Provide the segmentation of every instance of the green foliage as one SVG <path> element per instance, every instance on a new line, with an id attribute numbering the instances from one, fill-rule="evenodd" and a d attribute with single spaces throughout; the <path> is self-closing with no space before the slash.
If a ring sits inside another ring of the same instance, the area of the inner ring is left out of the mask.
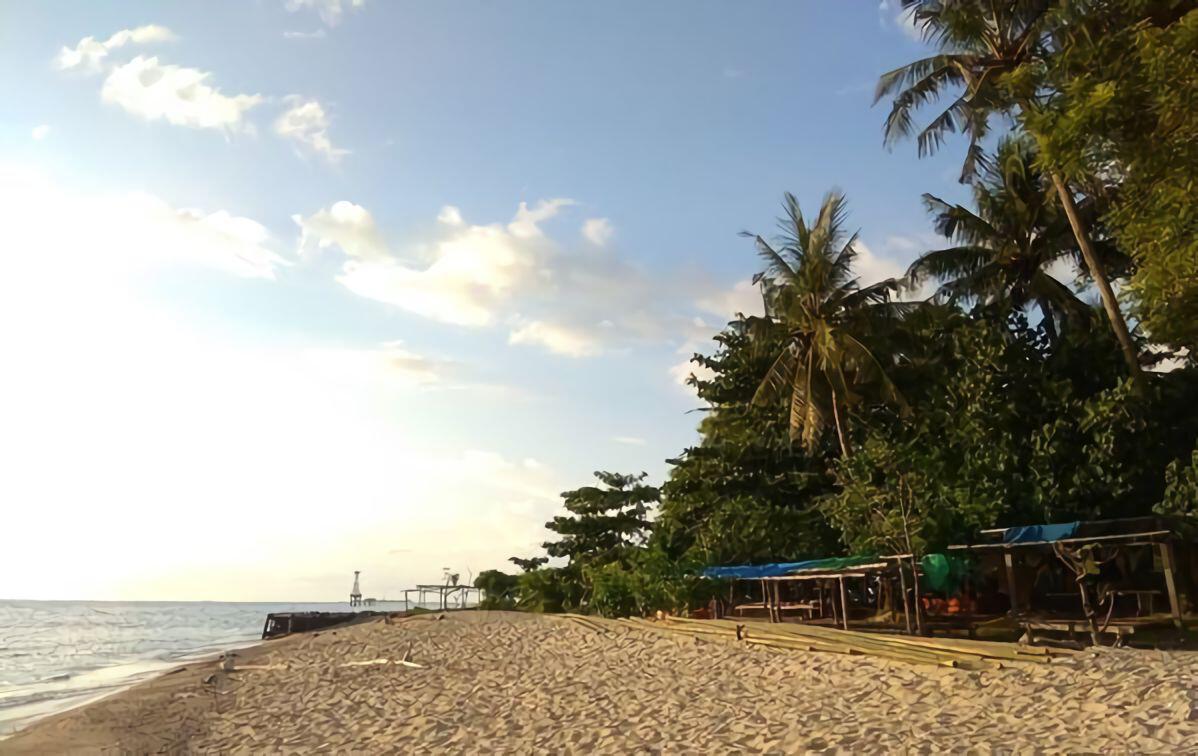
<path id="1" fill-rule="evenodd" d="M 700 424 L 701 442 L 674 460 L 670 479 L 662 486 L 663 504 L 652 538 L 670 556 L 704 565 L 818 556 L 835 547 L 835 538 L 812 503 L 830 488 L 827 457 L 834 453 L 835 441 L 825 437 L 817 454 L 809 454 L 789 441 L 788 409 L 783 400 L 769 406 L 752 402 L 759 381 L 785 342 L 785 334 L 763 318 L 740 318 L 715 337 L 717 348 L 712 356 L 694 355 L 704 377 L 690 380 L 709 409 Z"/>
<path id="2" fill-rule="evenodd" d="M 857 235 L 846 232 L 847 205 L 844 196 L 832 191 L 824 199 L 816 219 L 809 224 L 793 194 L 785 194 L 784 217 L 779 220 L 780 233 L 773 246 L 758 234 L 754 240 L 767 268 L 753 279 L 762 284 L 766 314 L 764 326 L 772 326 L 786 334 L 782 344 L 754 394 L 754 404 L 772 405 L 783 399 L 789 405 L 789 434 L 792 441 L 800 441 L 808 454 L 815 451 L 826 428 L 834 428 L 843 454 L 849 454 L 847 416 L 873 399 L 899 404 L 903 401 L 876 356 L 865 343 L 872 324 L 881 315 L 898 285 L 893 278 L 861 288 L 853 267 L 857 254 Z"/>
<path id="3" fill-rule="evenodd" d="M 1055 339 L 1058 328 L 1088 324 L 1095 316 L 1090 306 L 1050 273 L 1050 267 L 1064 263 L 1077 272 L 1082 259 L 1066 216 L 1050 196 L 1051 182 L 1035 165 L 1036 153 L 1030 140 L 1010 136 L 1000 141 L 994 156 L 984 161 L 981 173 L 973 187 L 974 210 L 925 194 L 923 198 L 939 232 L 954 243 L 952 247 L 926 252 L 911 265 L 906 276 L 913 287 L 933 279 L 941 284 L 936 296 L 944 302 L 976 303 L 994 308 L 1001 315 L 1004 307 L 1021 314 L 1033 305 L 1039 309 L 1045 326 Z M 1108 271 L 1126 268 L 1126 260 L 1111 243 L 1100 242 L 1097 247 Z"/>
<path id="4" fill-rule="evenodd" d="M 474 580 L 474 586 L 483 592 L 483 598 L 480 604 L 481 609 L 510 609 L 515 608 L 519 576 L 506 574 L 501 571 L 492 569 L 481 572 Z"/>
<path id="5" fill-rule="evenodd" d="M 1145 345 L 1050 274 L 1064 262 L 1078 268 L 1082 241 L 1094 251 L 1078 283 L 1124 279 L 1123 293 L 1153 340 L 1198 355 L 1198 7 L 1194 0 L 1009 0 L 902 0 L 938 53 L 882 76 L 877 95 L 892 98 L 886 141 L 915 135 L 921 154 L 935 150 L 955 131 L 970 140 L 962 177 L 974 183 L 971 208 L 924 195 L 937 227 L 951 245 L 922 255 L 909 272 L 910 283 L 938 282 L 940 294 L 925 303 L 892 303 L 896 282 L 858 286 L 855 237 L 844 231 L 845 200 L 831 193 L 810 222 L 789 194 L 776 243 L 754 237 L 767 269 L 753 280 L 761 286 L 765 317 L 739 316 L 715 337 L 714 353 L 692 358 L 699 368 L 689 381 L 705 404 L 699 442 L 672 460 L 655 518 L 649 510 L 660 494 L 639 477 L 597 472 L 601 484 L 563 493 L 566 512 L 546 525 L 558 537 L 545 545 L 549 557 L 511 560 L 526 571 L 518 576 L 484 573 L 498 597 L 515 593 L 519 607 L 534 611 L 589 611 L 615 616 L 692 610 L 709 600 L 718 586 L 695 576 L 707 565 L 792 560 L 846 553 L 930 553 L 995 526 L 1161 514 L 1198 516 L 1198 368 L 1192 355 L 1171 373 L 1138 373 Z M 1096 556 L 1080 550 L 1070 554 L 1082 576 L 1098 568 Z M 924 127 L 915 126 L 916 112 L 937 101 L 942 107 Z M 1007 116 L 1013 132 L 994 142 L 996 116 Z M 1111 317 L 1119 314 L 1112 294 L 1099 285 Z"/>
<path id="6" fill-rule="evenodd" d="M 629 548 L 643 543 L 649 523 L 648 518 L 649 506 L 660 498 L 659 489 L 641 483 L 647 475 L 624 475 L 607 472 L 594 472 L 603 485 L 584 487 L 562 493 L 565 508 L 571 514 L 554 517 L 545 527 L 562 538 L 542 544 L 550 557 L 563 557 L 579 567 L 619 560 Z"/>
<path id="7" fill-rule="evenodd" d="M 1123 248 L 1133 256 L 1137 267 L 1127 290 L 1139 321 L 1155 341 L 1193 350 L 1198 346 L 1198 205 L 1194 201 L 1198 171 L 1198 12 L 1193 3 L 1161 0 L 1125 0 L 1119 3 L 1068 5 L 1058 16 L 1059 41 L 1055 54 L 1046 61 L 1045 76 L 1056 94 L 1029 118 L 1047 159 L 1094 192 L 1111 196 L 1111 208 L 1105 219 Z"/>
<path id="8" fill-rule="evenodd" d="M 529 558 L 511 557 L 508 561 L 519 567 L 523 572 L 527 572 L 538 569 L 549 561 L 547 557 L 537 557 Z"/>
<path id="9" fill-rule="evenodd" d="M 929 308 L 912 319 L 909 326 L 915 345 L 898 377 L 913 397 L 911 418 L 876 416 L 857 453 L 839 463 L 835 474 L 839 487 L 822 505 L 852 553 L 921 553 L 942 548 L 948 542 L 1018 511 L 1029 494 L 1025 471 L 1029 456 L 1025 438 L 1035 429 L 1046 397 L 1055 389 L 1041 375 L 1035 334 L 1014 320 L 1015 333 L 995 318 L 967 317 L 947 308 Z"/>
<path id="10" fill-rule="evenodd" d="M 1166 487 L 1162 500 L 1155 508 L 1155 512 L 1161 515 L 1198 517 L 1198 447 L 1192 453 L 1187 465 L 1180 458 L 1170 463 L 1165 472 Z"/>
<path id="11" fill-rule="evenodd" d="M 545 613 L 577 611 L 581 608 L 584 596 L 584 589 L 579 568 L 571 566 L 557 568 L 553 567 L 543 567 L 523 573 L 518 576 L 517 598 L 517 607 L 526 611 Z"/>

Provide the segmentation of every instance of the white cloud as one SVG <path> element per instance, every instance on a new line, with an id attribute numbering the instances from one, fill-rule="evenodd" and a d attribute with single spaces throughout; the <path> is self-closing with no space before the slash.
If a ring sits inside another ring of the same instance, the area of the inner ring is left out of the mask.
<path id="1" fill-rule="evenodd" d="M 508 231 L 512 236 L 522 239 L 528 239 L 543 236 L 542 231 L 539 224 L 555 216 L 562 208 L 575 204 L 573 200 L 561 198 L 546 200 L 541 200 L 531 210 L 525 202 L 520 202 L 515 217 L 508 225 Z"/>
<path id="2" fill-rule="evenodd" d="M 31 132 L 31 137 L 36 141 L 42 141 L 47 137 L 51 129 L 50 125 L 42 124 L 33 128 Z"/>
<path id="3" fill-rule="evenodd" d="M 451 205 L 447 205 L 442 208 L 437 217 L 437 222 L 451 226 L 462 226 L 464 221 L 459 208 Z"/>
<path id="4" fill-rule="evenodd" d="M 335 26 L 339 24 L 347 11 L 360 8 L 365 5 L 365 0 L 286 0 L 286 9 L 292 12 L 300 10 L 315 10 L 323 22 L 329 26 Z"/>
<path id="5" fill-rule="evenodd" d="M 337 162 L 342 156 L 349 154 L 349 150 L 335 147 L 328 135 L 329 119 L 323 107 L 318 101 L 312 100 L 305 101 L 300 97 L 293 95 L 284 99 L 291 107 L 275 120 L 274 129 L 279 136 L 291 140 L 304 149 L 322 157 L 331 163 Z"/>
<path id="6" fill-rule="evenodd" d="M 617 348 L 667 340 L 679 315 L 668 310 L 675 303 L 691 309 L 693 298 L 678 281 L 653 281 L 644 271 L 604 250 L 562 245 L 546 234 L 541 225 L 574 202 L 564 198 L 520 205 L 510 223 L 470 224 L 456 206 L 443 206 L 431 239 L 399 249 L 384 244 L 371 215 L 362 207 L 343 201 L 307 217 L 293 216 L 301 231 L 301 250 L 337 248 L 346 255 L 337 281 L 355 293 L 437 321 L 469 327 L 507 326 L 510 345 L 534 345 L 563 356 L 584 357 Z"/>
<path id="7" fill-rule="evenodd" d="M 306 218 L 296 214 L 291 217 L 301 227 L 300 253 L 310 252 L 313 246 L 319 249 L 339 248 L 345 255 L 358 260 L 387 260 L 388 251 L 373 217 L 365 208 L 347 201 L 340 201 Z"/>
<path id="8" fill-rule="evenodd" d="M 565 201 L 538 204 L 531 212 L 523 203 L 509 227 L 464 225 L 456 208 L 442 209 L 439 219 L 452 230 L 420 255 L 429 261 L 424 268 L 406 263 L 389 254 L 368 211 L 344 200 L 309 217 L 295 216 L 302 230 L 302 246 L 339 247 L 348 257 L 338 281 L 359 295 L 393 305 L 425 317 L 459 325 L 478 326 L 490 325 L 511 293 L 535 275 L 537 260 L 536 240 L 541 234 L 535 223 L 551 217 Z"/>
<path id="9" fill-rule="evenodd" d="M 248 110 L 261 102 L 262 96 L 242 94 L 227 96 L 205 82 L 211 74 L 199 70 L 160 63 L 157 58 L 140 56 L 113 69 L 103 84 L 101 96 L 104 101 L 118 105 L 128 112 L 147 120 L 165 120 L 172 124 L 196 128 L 210 128 L 228 131 L 243 131 L 249 128 L 242 119 Z"/>
<path id="10" fill-rule="evenodd" d="M 583 225 L 581 231 L 583 236 L 594 245 L 602 247 L 608 243 L 614 234 L 614 229 L 608 218 L 592 218 L 586 220 Z"/>
<path id="11" fill-rule="evenodd" d="M 398 340 L 384 343 L 375 348 L 365 349 L 343 348 L 314 348 L 305 350 L 304 356 L 309 362 L 313 371 L 326 377 L 332 382 L 344 384 L 348 390 L 351 384 L 360 384 L 366 380 L 377 389 L 442 388 L 458 373 L 459 365 L 452 361 L 424 356 L 404 347 L 403 342 Z"/>
<path id="12" fill-rule="evenodd" d="M 82 69 L 87 72 L 94 73 L 103 70 L 109 52 L 129 44 L 143 44 L 172 41 L 178 38 L 168 28 L 152 24 L 135 28 L 118 31 L 102 43 L 90 36 L 85 37 L 73 48 L 63 47 L 54 61 L 60 70 Z"/>
<path id="13" fill-rule="evenodd" d="M 647 442 L 645 439 L 639 437 L 623 436 L 614 436 L 611 440 L 617 443 L 634 446 L 645 446 Z"/>
<path id="14" fill-rule="evenodd" d="M 61 260 L 68 254 L 71 262 L 61 262 L 61 269 L 83 283 L 93 276 L 107 276 L 109 272 L 168 263 L 207 266 L 245 277 L 272 278 L 287 261 L 275 251 L 268 229 L 255 221 L 220 210 L 209 212 L 187 208 L 176 208 L 159 198 L 143 193 L 116 195 L 79 195 L 70 193 L 42 178 L 0 167 L 0 206 L 8 219 L 4 230 L 7 245 L 22 250 L 22 255 Z"/>
<path id="15" fill-rule="evenodd" d="M 891 258 L 875 254 L 868 245 L 859 239 L 855 244 L 858 254 L 854 264 L 854 268 L 861 286 L 867 286 L 889 278 L 897 278 L 903 276 L 905 272 L 904 266 Z"/>
<path id="16" fill-rule="evenodd" d="M 706 294 L 698 300 L 697 304 L 700 309 L 719 316 L 727 321 L 739 314 L 750 316 L 759 316 L 764 314 L 764 309 L 762 297 L 759 286 L 755 285 L 749 279 L 737 283 L 730 289 L 722 289 Z"/>
<path id="17" fill-rule="evenodd" d="M 5 364 L 0 376 L 0 459 L 6 460 L 0 487 L 5 529 L 44 534 L 66 520 L 73 524 L 55 537 L 70 559 L 52 560 L 40 569 L 36 587 L 20 571 L 46 547 L 39 539 L 7 539 L 0 551 L 0 596 L 67 599 L 343 600 L 353 569 L 362 569 L 374 595 L 436 577 L 442 564 L 466 572 L 500 565 L 512 554 L 532 552 L 569 481 L 517 445 L 505 450 L 454 447 L 455 435 L 404 410 L 440 399 L 439 391 L 458 388 L 464 367 L 405 343 L 354 346 L 263 342 L 258 329 L 233 335 L 215 314 L 204 314 L 200 326 L 159 292 L 144 289 L 159 265 L 206 265 L 249 275 L 268 274 L 261 264 L 244 265 L 250 246 L 272 256 L 261 226 L 231 213 L 181 211 L 153 198 L 80 194 L 39 176 L 0 166 L 0 202 L 7 253 L 0 288 Z M 230 521 L 256 534 L 254 549 L 226 549 L 215 564 L 212 550 L 227 544 Z M 471 413 L 490 398 L 459 394 L 443 397 L 450 413 Z M 285 503 L 289 516 L 281 519 L 265 502 Z M 329 515 L 332 501 L 349 513 Z M 402 548 L 409 550 L 399 559 L 386 552 Z"/>
<path id="18" fill-rule="evenodd" d="M 675 384 L 683 388 L 686 393 L 695 396 L 695 389 L 688 382 L 692 374 L 701 380 L 709 380 L 715 376 L 714 371 L 704 366 L 691 362 L 688 355 L 687 359 L 671 366 L 669 373 Z"/>
<path id="19" fill-rule="evenodd" d="M 465 326 L 483 326 L 491 324 L 511 295 L 534 274 L 535 257 L 529 250 L 514 242 L 513 237 L 497 227 L 470 226 L 435 244 L 431 262 L 424 268 L 410 266 L 394 258 L 368 261 L 348 260 L 338 280 L 349 289 L 362 296 L 384 302 L 434 320 Z"/>
<path id="20" fill-rule="evenodd" d="M 531 321 L 512 331 L 509 337 L 509 344 L 532 344 L 541 346 L 556 354 L 572 357 L 587 357 L 597 355 L 602 351 L 602 347 L 593 330 L 576 328 L 539 321 Z"/>
<path id="21" fill-rule="evenodd" d="M 310 32 L 289 30 L 285 30 L 282 34 L 285 39 L 299 40 L 322 39 L 326 37 L 327 33 L 324 28 L 320 28 Z"/>
<path id="22" fill-rule="evenodd" d="M 904 10 L 899 0 L 880 0 L 878 7 L 878 15 L 879 23 L 883 29 L 890 28 L 896 28 L 911 40 L 918 42 L 923 42 L 923 36 L 921 30 L 916 26 L 914 18 L 914 7 Z"/>

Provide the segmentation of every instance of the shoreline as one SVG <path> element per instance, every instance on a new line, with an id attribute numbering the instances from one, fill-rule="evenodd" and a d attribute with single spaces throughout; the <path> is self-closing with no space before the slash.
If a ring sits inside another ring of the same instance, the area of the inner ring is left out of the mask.
<path id="1" fill-rule="evenodd" d="M 1198 652 L 1121 649 L 978 672 L 858 656 L 776 649 L 717 639 L 681 637 L 596 618 L 580 623 L 549 615 L 480 611 L 377 620 L 259 643 L 243 651 L 233 672 L 221 674 L 215 661 L 188 664 L 99 701 L 42 719 L 3 742 L 4 753 L 194 750 L 221 752 L 385 751 L 414 746 L 464 754 L 481 742 L 496 750 L 587 753 L 656 750 L 960 749 L 970 747 L 1059 752 L 1105 750 L 1174 751 L 1198 740 Z"/>
<path id="2" fill-rule="evenodd" d="M 129 662 L 91 669 L 70 678 L 77 679 L 89 676 L 102 676 L 127 667 L 150 666 L 154 668 L 121 676 L 115 682 L 82 689 L 75 693 L 64 691 L 55 696 L 52 691 L 46 697 L 1 708 L 4 718 L 0 720 L 0 744 L 47 718 L 69 713 L 156 680 L 187 666 L 215 663 L 224 654 L 230 652 L 242 652 L 266 643 L 260 639 L 236 643 L 218 648 L 208 648 L 181 655 L 178 659 L 157 661 Z M 40 683 L 54 682 L 53 678 Z"/>

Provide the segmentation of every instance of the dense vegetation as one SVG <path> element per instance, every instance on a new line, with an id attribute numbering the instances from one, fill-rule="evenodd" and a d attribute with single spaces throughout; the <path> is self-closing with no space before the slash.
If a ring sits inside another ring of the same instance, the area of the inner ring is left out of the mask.
<path id="1" fill-rule="evenodd" d="M 810 217 L 786 194 L 777 237 L 754 236 L 765 317 L 738 317 L 716 336 L 713 353 L 693 356 L 707 377 L 690 379 L 705 407 L 698 445 L 680 453 L 660 490 L 639 477 L 596 472 L 601 485 L 563 493 L 568 514 L 546 524 L 561 539 L 544 544 L 549 558 L 513 559 L 523 574 L 483 573 L 494 605 L 621 614 L 684 609 L 704 602 L 711 587 L 693 576 L 704 565 L 862 553 L 929 552 L 993 526 L 1165 513 L 1198 516 L 1198 372 L 1193 352 L 1198 336 L 1198 4 L 1191 0 L 903 0 L 936 54 L 881 76 L 877 96 L 892 106 L 883 131 L 887 144 L 913 137 L 922 156 L 960 133 L 969 146 L 961 180 L 973 189 L 969 208 L 925 194 L 925 205 L 945 245 L 919 256 L 904 278 L 861 285 L 855 274 L 856 236 L 847 232 L 846 200 L 833 192 Z M 935 111 L 925 127 L 915 121 L 924 107 Z"/>

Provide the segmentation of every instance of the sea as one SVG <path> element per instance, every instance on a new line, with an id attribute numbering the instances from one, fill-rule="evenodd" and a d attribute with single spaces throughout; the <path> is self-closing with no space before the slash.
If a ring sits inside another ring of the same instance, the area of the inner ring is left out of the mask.
<path id="1" fill-rule="evenodd" d="M 0 739 L 42 717 L 78 706 L 118 691 L 175 666 L 259 642 L 267 613 L 301 611 L 351 611 L 346 603 L 105 602 L 0 600 Z M 402 610 L 404 602 L 377 603 L 373 610 Z"/>

